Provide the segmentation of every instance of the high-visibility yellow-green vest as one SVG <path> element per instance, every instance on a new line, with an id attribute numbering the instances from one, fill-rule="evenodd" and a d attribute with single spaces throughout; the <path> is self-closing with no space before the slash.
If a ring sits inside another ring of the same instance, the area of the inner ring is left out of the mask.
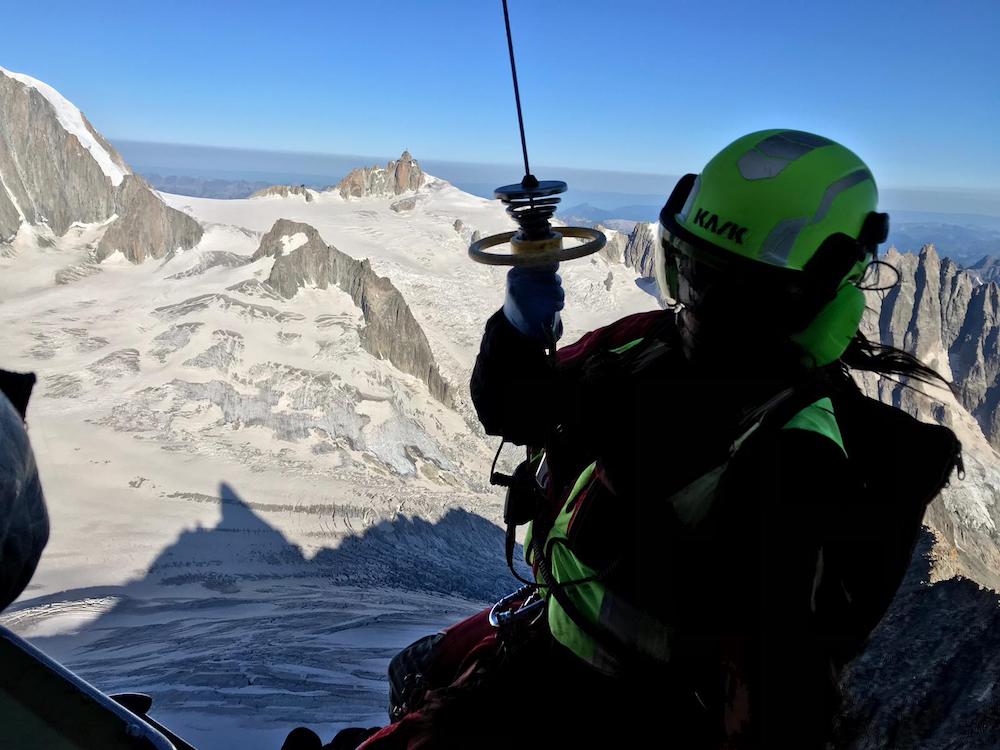
<path id="1" fill-rule="evenodd" d="M 595 462 L 584 469 L 567 497 L 542 546 L 545 561 L 537 560 L 533 550 L 533 525 L 529 525 L 524 545 L 526 562 L 537 570 L 539 563 L 547 565 L 552 579 L 562 589 L 575 613 L 569 613 L 536 573 L 536 579 L 547 602 L 548 626 L 554 638 L 579 657 L 604 673 L 614 674 L 621 670 L 620 657 L 612 654 L 574 621 L 574 614 L 593 626 L 588 629 L 606 632 L 632 654 L 661 663 L 669 662 L 672 638 L 670 624 L 642 610 L 618 595 L 605 584 L 600 573 L 581 561 L 569 545 L 568 529 L 574 514 L 576 500 L 591 484 L 598 481 Z M 747 439 L 761 425 L 758 420 L 733 442 L 725 460 L 672 495 L 668 500 L 681 523 L 690 527 L 696 526 L 704 519 L 715 500 L 720 481 L 732 458 Z M 814 432 L 831 440 L 843 451 L 844 445 L 830 398 L 821 398 L 800 411 L 781 428 Z"/>

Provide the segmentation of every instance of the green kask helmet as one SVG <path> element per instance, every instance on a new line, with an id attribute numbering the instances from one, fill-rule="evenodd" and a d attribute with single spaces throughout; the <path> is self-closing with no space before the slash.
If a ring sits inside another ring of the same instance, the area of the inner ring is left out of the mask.
<path id="1" fill-rule="evenodd" d="M 762 293 L 777 294 L 783 307 L 781 324 L 791 339 L 802 349 L 805 364 L 824 367 L 840 358 L 857 332 L 865 306 L 863 293 L 857 286 L 888 232 L 888 215 L 876 211 L 878 195 L 874 178 L 865 163 L 849 149 L 824 137 L 796 130 L 765 130 L 739 138 L 712 158 L 700 174 L 682 177 L 661 212 L 655 264 L 656 276 L 662 295 L 679 300 L 678 268 L 706 267 L 719 274 L 741 278 L 751 284 L 759 282 Z"/>

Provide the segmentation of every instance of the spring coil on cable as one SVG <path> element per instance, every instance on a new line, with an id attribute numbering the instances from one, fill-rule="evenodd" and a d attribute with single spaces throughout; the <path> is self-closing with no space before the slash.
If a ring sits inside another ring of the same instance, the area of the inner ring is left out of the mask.
<path id="1" fill-rule="evenodd" d="M 536 198 L 532 197 L 512 197 L 504 196 L 500 198 L 507 206 L 506 211 L 513 219 L 521 230 L 526 240 L 542 240 L 551 236 L 552 230 L 550 222 L 560 201 L 560 197 L 552 196 Z"/>

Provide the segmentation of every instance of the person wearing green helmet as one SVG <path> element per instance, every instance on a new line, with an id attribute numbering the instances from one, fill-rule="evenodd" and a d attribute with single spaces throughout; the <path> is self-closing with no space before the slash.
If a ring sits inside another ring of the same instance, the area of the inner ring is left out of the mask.
<path id="1" fill-rule="evenodd" d="M 700 173 L 682 177 L 661 212 L 654 271 L 667 309 L 629 316 L 556 351 L 564 298 L 556 267 L 510 271 L 505 306 L 488 320 L 470 387 L 485 432 L 528 447 L 525 461 L 510 478 L 494 472 L 494 480 L 509 487 L 505 514 L 511 570 L 515 525 L 530 522 L 522 549 L 533 574 L 521 592 L 493 609 L 403 651 L 390 668 L 394 722 L 363 747 L 615 747 L 636 744 L 688 748 L 824 748 L 839 701 L 838 676 L 886 611 L 910 563 L 925 509 L 960 463 L 960 445 L 950 429 L 920 422 L 861 393 L 850 375 L 855 370 L 941 382 L 938 375 L 905 353 L 868 341 L 859 331 L 865 297 L 859 286 L 889 228 L 870 169 L 852 151 L 825 137 L 794 130 L 767 130 L 741 137 L 717 154 Z"/>
<path id="2" fill-rule="evenodd" d="M 716 304 L 690 298 L 693 292 L 719 288 L 711 280 L 711 274 L 726 278 L 727 291 L 742 290 L 753 294 L 754 320 L 767 328 L 768 338 L 787 338 L 799 348 L 803 366 L 816 368 L 830 365 L 844 354 L 858 330 L 866 302 L 858 284 L 888 232 L 888 215 L 876 211 L 878 194 L 874 178 L 865 163 L 850 150 L 826 138 L 798 131 L 768 130 L 741 137 L 713 158 L 700 174 L 683 177 L 661 212 L 655 269 L 660 290 L 683 304 L 679 318 L 689 352 L 695 351 L 693 328 L 722 322 L 729 327 L 740 320 L 715 320 Z M 751 300 L 729 298 L 724 307 L 742 306 Z"/>

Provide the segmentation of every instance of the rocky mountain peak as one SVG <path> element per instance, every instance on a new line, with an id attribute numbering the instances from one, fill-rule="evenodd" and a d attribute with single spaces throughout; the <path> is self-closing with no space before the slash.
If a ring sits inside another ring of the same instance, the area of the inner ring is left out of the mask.
<path id="1" fill-rule="evenodd" d="M 395 196 L 403 193 L 417 190 L 424 184 L 425 176 L 419 164 L 405 149 L 398 160 L 388 162 L 385 167 L 376 166 L 355 168 L 334 188 L 344 199 L 376 196 Z"/>
<path id="2" fill-rule="evenodd" d="M 633 268 L 644 277 L 652 278 L 654 274 L 655 246 L 655 224 L 642 222 L 636 224 L 626 240 L 622 258 L 622 262 L 627 266 Z"/>
<path id="3" fill-rule="evenodd" d="M 452 405 L 454 400 L 450 386 L 441 375 L 425 333 L 413 315 L 402 294 L 388 278 L 376 275 L 367 259 L 358 260 L 325 243 L 315 228 L 308 224 L 280 218 L 262 240 L 252 259 L 256 260 L 266 256 L 276 258 L 266 283 L 280 296 L 290 300 L 304 285 L 325 289 L 333 285 L 347 293 L 361 310 L 366 324 L 361 333 L 362 346 L 373 355 L 387 360 L 400 370 L 416 377 L 425 383 L 433 396 L 446 405 Z"/>
<path id="4" fill-rule="evenodd" d="M 119 250 L 135 264 L 149 257 L 160 258 L 177 249 L 189 249 L 201 239 L 203 229 L 194 219 L 165 205 L 141 178 L 136 176 L 113 147 L 93 127 L 81 112 L 53 88 L 28 76 L 0 69 L 0 245 L 10 242 L 24 226 L 48 236 L 62 237 L 74 224 L 109 224 L 95 251 L 99 261 Z"/>
<path id="5" fill-rule="evenodd" d="M 249 198 L 264 198 L 275 197 L 286 198 L 294 196 L 298 196 L 303 198 L 306 203 L 314 201 L 314 192 L 304 185 L 295 186 L 287 185 L 274 185 L 254 192 Z"/>
<path id="6" fill-rule="evenodd" d="M 980 282 L 996 281 L 1000 281 L 1000 256 L 991 256 L 987 255 L 977 262 L 968 267 L 968 271 L 974 275 Z"/>
<path id="7" fill-rule="evenodd" d="M 906 350 L 951 379 L 957 387 L 959 401 L 971 413 L 994 448 L 1000 448 L 1000 289 L 995 282 L 984 283 L 949 259 L 940 257 L 933 245 L 925 245 L 917 254 L 903 253 L 891 249 L 884 258 L 899 272 L 899 283 L 885 293 L 883 298 L 870 293 L 869 306 L 877 312 L 877 333 L 881 341 Z M 896 400 L 902 396 L 897 392 L 889 398 Z"/>

